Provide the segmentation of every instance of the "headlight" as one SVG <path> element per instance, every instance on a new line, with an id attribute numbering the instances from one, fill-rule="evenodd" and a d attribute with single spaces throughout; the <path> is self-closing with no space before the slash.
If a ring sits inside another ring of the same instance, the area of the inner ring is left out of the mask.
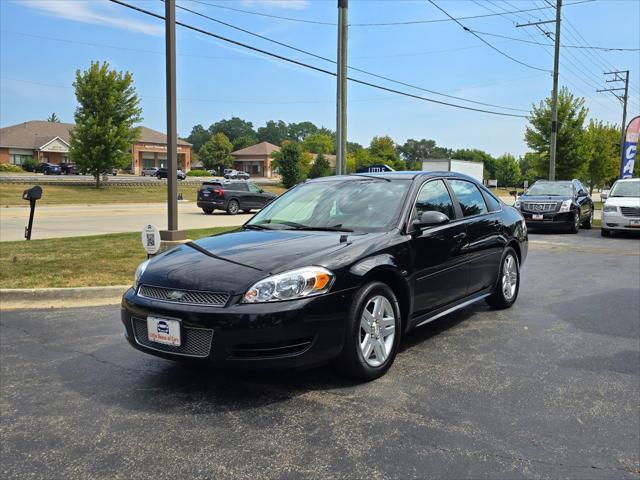
<path id="1" fill-rule="evenodd" d="M 335 279 L 335 275 L 325 268 L 312 266 L 294 270 L 275 275 L 262 280 L 253 285 L 245 294 L 241 303 L 255 303 L 270 302 L 295 299 L 318 295 L 328 292 Z"/>
<path id="2" fill-rule="evenodd" d="M 618 207 L 613 205 L 604 205 L 603 212 L 610 213 L 617 213 L 618 211 Z"/>
<path id="3" fill-rule="evenodd" d="M 520 200 L 516 200 L 513 205 L 514 208 L 519 209 L 520 209 L 521 205 L 521 201 Z"/>
<path id="4" fill-rule="evenodd" d="M 136 291 L 141 278 L 144 272 L 145 271 L 150 260 L 145 260 L 147 261 L 142 262 L 137 268 L 135 272 L 134 279 L 133 287 Z"/>
<path id="5" fill-rule="evenodd" d="M 562 202 L 559 212 L 568 212 L 571 210 L 572 200 L 569 199 Z"/>

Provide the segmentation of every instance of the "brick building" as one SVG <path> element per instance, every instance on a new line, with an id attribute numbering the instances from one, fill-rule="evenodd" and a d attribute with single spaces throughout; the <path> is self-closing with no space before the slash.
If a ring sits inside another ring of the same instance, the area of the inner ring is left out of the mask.
<path id="1" fill-rule="evenodd" d="M 20 165 L 30 156 L 38 162 L 47 162 L 56 164 L 73 161 L 69 153 L 69 136 L 71 129 L 76 128 L 74 124 L 39 121 L 30 121 L 6 127 L 0 129 L 0 163 Z M 140 139 L 130 147 L 132 173 L 139 174 L 143 168 L 152 167 L 166 167 L 167 157 L 166 135 L 160 132 L 142 126 Z M 178 139 L 178 167 L 187 172 L 191 167 L 191 144 Z"/>

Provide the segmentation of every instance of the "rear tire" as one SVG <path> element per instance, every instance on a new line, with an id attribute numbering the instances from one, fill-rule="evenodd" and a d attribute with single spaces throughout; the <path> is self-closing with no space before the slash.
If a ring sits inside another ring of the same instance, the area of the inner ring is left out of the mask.
<path id="1" fill-rule="evenodd" d="M 212 214 L 214 210 L 213 208 L 202 208 L 203 212 L 208 215 Z"/>
<path id="2" fill-rule="evenodd" d="M 515 302 L 519 293 L 520 279 L 520 273 L 518 257 L 513 248 L 507 247 L 501 259 L 499 275 L 492 294 L 486 298 L 486 302 L 493 307 L 500 309 L 510 308 Z"/>
<path id="3" fill-rule="evenodd" d="M 401 336 L 401 319 L 399 306 L 395 295 L 388 285 L 381 282 L 372 282 L 363 286 L 355 295 L 348 316 L 343 349 L 333 364 L 342 372 L 357 379 L 369 381 L 378 378 L 385 374 L 393 363 L 399 347 Z"/>
<path id="4" fill-rule="evenodd" d="M 239 202 L 236 200 L 230 200 L 227 205 L 227 213 L 231 215 L 235 215 L 238 213 L 239 209 Z"/>
<path id="5" fill-rule="evenodd" d="M 601 236 L 604 237 L 609 237 L 611 236 L 611 232 L 610 230 L 605 228 L 601 228 Z"/>

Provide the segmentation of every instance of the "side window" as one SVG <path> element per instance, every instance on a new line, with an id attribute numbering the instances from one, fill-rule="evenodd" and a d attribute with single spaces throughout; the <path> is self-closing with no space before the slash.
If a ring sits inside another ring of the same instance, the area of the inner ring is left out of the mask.
<path id="1" fill-rule="evenodd" d="M 484 196 L 485 201 L 489 209 L 489 211 L 493 212 L 501 210 L 501 202 L 491 193 L 486 190 L 483 189 L 482 192 Z"/>
<path id="2" fill-rule="evenodd" d="M 483 196 L 475 185 L 470 182 L 462 180 L 448 180 L 460 204 L 464 217 L 466 217 L 483 214 L 488 212 Z"/>
<path id="3" fill-rule="evenodd" d="M 448 191 L 443 181 L 441 180 L 435 180 L 425 184 L 420 191 L 416 200 L 416 209 L 419 217 L 423 212 L 430 211 L 438 211 L 443 213 L 451 219 L 455 218 L 453 203 Z"/>
<path id="4" fill-rule="evenodd" d="M 248 186 L 250 191 L 254 193 L 259 193 L 260 191 L 260 190 L 255 184 L 251 183 L 249 183 Z"/>

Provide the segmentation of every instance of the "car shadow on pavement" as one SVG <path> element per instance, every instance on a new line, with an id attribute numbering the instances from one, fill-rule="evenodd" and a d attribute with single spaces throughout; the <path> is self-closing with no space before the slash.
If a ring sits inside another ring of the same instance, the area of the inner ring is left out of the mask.
<path id="1" fill-rule="evenodd" d="M 202 364 L 181 363 L 150 356 L 131 349 L 123 339 L 116 344 L 87 353 L 74 350 L 75 355 L 58 364 L 58 375 L 62 382 L 82 396 L 119 408 L 141 412 L 166 414 L 171 413 L 209 414 L 224 411 L 242 411 L 290 401 L 300 396 L 311 395 L 317 390 L 325 393 L 338 390 L 364 393 L 368 390 L 374 391 L 402 380 L 403 372 L 393 370 L 383 378 L 372 382 L 365 382 L 347 378 L 329 364 L 303 370 L 269 370 L 224 368 Z M 405 337 L 399 354 L 428 341 L 433 337 L 473 317 L 474 313 L 489 308 L 478 304 L 437 320 L 411 332 Z"/>

